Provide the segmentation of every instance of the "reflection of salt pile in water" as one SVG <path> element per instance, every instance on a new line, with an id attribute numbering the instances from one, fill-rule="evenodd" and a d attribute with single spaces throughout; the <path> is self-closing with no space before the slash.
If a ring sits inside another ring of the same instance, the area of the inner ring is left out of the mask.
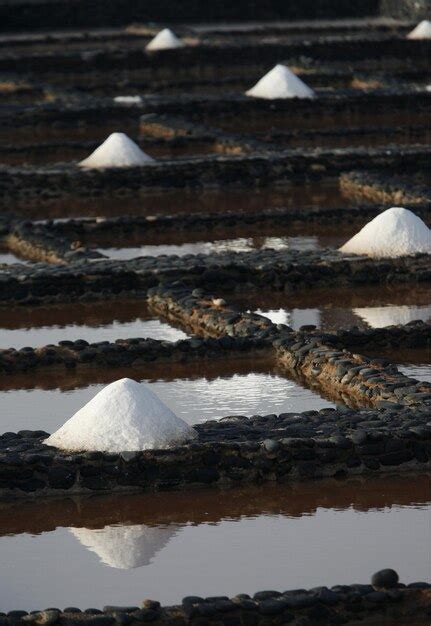
<path id="1" fill-rule="evenodd" d="M 246 95 L 258 98 L 270 99 L 301 98 L 313 98 L 316 94 L 285 65 L 278 64 L 269 72 L 252 88 L 246 92 Z"/>
<path id="2" fill-rule="evenodd" d="M 431 39 L 431 21 L 427 20 L 422 20 L 407 36 L 408 39 Z"/>
<path id="3" fill-rule="evenodd" d="M 372 220 L 344 245 L 339 249 L 345 253 L 361 254 L 373 257 L 388 257 L 392 258 L 419 253 L 431 253 L 431 231 L 422 220 L 409 210 L 399 207 L 394 207 L 385 211 Z"/>
<path id="4" fill-rule="evenodd" d="M 143 525 L 134 525 L 132 526 L 106 526 L 102 529 L 70 528 L 71 533 L 88 549 L 97 554 L 102 562 L 111 567 L 119 569 L 132 569 L 148 565 L 157 553 L 165 547 L 171 539 L 179 530 L 178 526 L 154 527 Z"/>
<path id="5" fill-rule="evenodd" d="M 151 157 L 141 150 L 138 145 L 123 133 L 116 132 L 111 134 L 89 157 L 79 163 L 80 167 L 93 168 L 128 167 L 146 165 L 155 161 Z"/>
<path id="6" fill-rule="evenodd" d="M 109 385 L 102 390 L 59 429 L 45 441 L 46 444 L 70 451 L 98 451 L 113 452 L 164 449 L 187 442 L 197 436 L 196 431 L 179 418 L 146 386 L 130 379 L 124 378 Z"/>
<path id="7" fill-rule="evenodd" d="M 179 48 L 184 47 L 184 43 L 169 29 L 165 28 L 156 35 L 146 46 L 146 50 L 151 51 L 171 49 L 175 49 Z"/>
<path id="8" fill-rule="evenodd" d="M 412 321 L 421 319 L 425 321 L 431 318 L 431 306 L 414 307 L 406 306 L 389 306 L 385 307 L 374 307 L 354 308 L 353 312 L 360 317 L 372 328 L 382 328 L 393 325 L 406 324 Z"/>

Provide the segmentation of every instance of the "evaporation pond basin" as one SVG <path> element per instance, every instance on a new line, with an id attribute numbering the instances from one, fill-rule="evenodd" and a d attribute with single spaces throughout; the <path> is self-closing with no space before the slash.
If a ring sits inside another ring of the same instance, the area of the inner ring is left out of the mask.
<path id="1" fill-rule="evenodd" d="M 431 321 L 431 289 L 419 286 L 410 287 L 396 286 L 387 287 L 380 285 L 374 286 L 354 286 L 323 288 L 316 287 L 312 289 L 289 293 L 263 291 L 247 294 L 232 295 L 226 294 L 226 299 L 244 310 L 250 310 L 269 317 L 274 323 L 286 324 L 297 330 L 303 325 L 314 325 L 325 330 L 335 330 L 356 326 L 363 329 L 378 328 L 407 323 L 416 320 Z"/>
<path id="2" fill-rule="evenodd" d="M 1 610 L 39 610 L 49 607 L 77 606 L 83 609 L 108 605 L 138 606 L 147 597 L 169 605 L 180 603 L 184 596 L 231 596 L 268 589 L 284 590 L 341 584 L 369 583 L 371 574 L 383 567 L 395 568 L 404 584 L 429 578 L 429 475 L 411 475 L 297 482 L 278 485 L 245 486 L 225 491 L 218 490 L 151 494 L 117 494 L 0 502 L 0 561 L 5 574 L 0 587 Z"/>
<path id="3" fill-rule="evenodd" d="M 21 348 L 27 346 L 36 347 L 57 343 L 63 340 L 85 340 L 90 343 L 104 341 L 114 342 L 118 339 L 139 338 L 149 338 L 166 341 L 175 341 L 188 338 L 184 332 L 158 319 L 148 311 L 145 301 L 118 300 L 107 302 L 55 304 L 44 307 L 0 307 L 0 348 Z"/>
<path id="4" fill-rule="evenodd" d="M 124 377 L 128 377 L 149 384 L 151 389 L 179 416 L 191 424 L 232 415 L 264 415 L 317 410 L 335 406 L 334 403 L 280 374 L 273 363 L 267 359 L 252 358 L 180 363 L 176 364 L 157 364 L 153 362 L 138 368 L 128 367 L 123 369 L 103 368 L 89 368 L 73 370 L 55 369 L 34 371 L 3 378 L 0 387 L 0 432 L 30 429 L 52 432 L 58 428 L 107 384 Z"/>

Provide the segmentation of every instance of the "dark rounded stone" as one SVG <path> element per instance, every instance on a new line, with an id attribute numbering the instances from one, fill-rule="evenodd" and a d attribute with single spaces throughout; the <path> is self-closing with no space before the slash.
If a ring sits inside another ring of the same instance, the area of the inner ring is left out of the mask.
<path id="1" fill-rule="evenodd" d="M 378 588 L 391 588 L 395 587 L 399 581 L 399 577 L 396 571 L 392 569 L 383 569 L 373 574 L 371 581 L 373 587 Z"/>

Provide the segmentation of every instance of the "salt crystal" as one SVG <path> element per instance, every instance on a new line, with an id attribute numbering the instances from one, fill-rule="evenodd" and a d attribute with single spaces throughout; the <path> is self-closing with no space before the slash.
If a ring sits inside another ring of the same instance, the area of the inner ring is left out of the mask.
<path id="1" fill-rule="evenodd" d="M 347 253 L 367 255 L 371 257 L 385 257 L 392 258 L 420 253 L 431 253 L 431 231 L 423 221 L 407 208 L 393 207 L 380 214 L 363 227 L 359 232 L 340 248 L 340 252 Z"/>
<path id="2" fill-rule="evenodd" d="M 407 36 L 408 39 L 431 39 L 431 21 L 427 20 L 422 20 Z"/>
<path id="3" fill-rule="evenodd" d="M 301 98 L 313 98 L 315 95 L 314 91 L 310 88 L 285 65 L 278 64 L 268 73 L 251 89 L 246 92 L 246 95 L 258 98 L 270 99 Z"/>
<path id="4" fill-rule="evenodd" d="M 143 525 L 134 525 L 128 526 L 110 525 L 100 529 L 76 528 L 69 528 L 70 532 L 88 549 L 98 555 L 101 561 L 112 568 L 127 570 L 149 565 L 157 553 L 166 546 L 169 541 L 180 531 L 178 526 L 171 525 L 164 527 L 155 527 Z"/>
<path id="5" fill-rule="evenodd" d="M 147 44 L 146 49 L 148 51 L 153 51 L 171 49 L 175 49 L 179 48 L 184 47 L 184 44 L 170 29 L 166 28 L 161 31 Z"/>
<path id="6" fill-rule="evenodd" d="M 79 166 L 87 168 L 101 168 L 141 166 L 154 162 L 152 158 L 140 149 L 138 145 L 123 133 L 116 132 L 111 134 L 89 157 L 79 163 Z"/>
<path id="7" fill-rule="evenodd" d="M 173 413 L 148 387 L 128 378 L 124 378 L 108 385 L 44 442 L 44 444 L 71 451 L 98 451 L 109 452 L 136 451 L 155 449 L 164 449 L 180 445 L 197 437 L 196 431 Z"/>

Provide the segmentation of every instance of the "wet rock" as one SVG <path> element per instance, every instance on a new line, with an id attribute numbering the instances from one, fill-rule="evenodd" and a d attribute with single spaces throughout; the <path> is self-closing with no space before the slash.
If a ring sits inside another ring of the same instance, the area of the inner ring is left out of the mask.
<path id="1" fill-rule="evenodd" d="M 378 588 L 391 588 L 395 587 L 399 581 L 399 577 L 396 571 L 392 569 L 384 569 L 377 572 L 373 575 L 371 580 L 373 587 Z"/>

